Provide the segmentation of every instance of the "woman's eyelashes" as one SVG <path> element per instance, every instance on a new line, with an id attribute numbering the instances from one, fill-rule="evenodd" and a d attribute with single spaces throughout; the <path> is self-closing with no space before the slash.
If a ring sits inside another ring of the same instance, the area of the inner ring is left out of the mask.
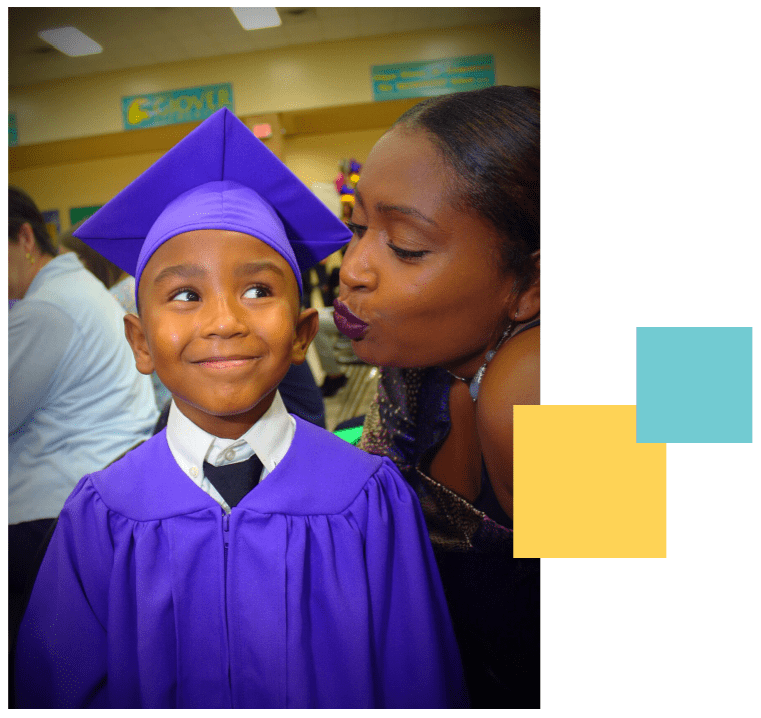
<path id="1" fill-rule="evenodd" d="M 414 260 L 419 259 L 429 253 L 427 250 L 407 250 L 397 246 L 390 242 L 386 244 L 394 253 L 398 258 L 405 260 Z"/>
<path id="2" fill-rule="evenodd" d="M 430 252 L 427 250 L 410 250 L 400 247 L 389 241 L 387 245 L 394 253 L 398 258 L 405 260 L 418 260 Z M 351 232 L 358 238 L 362 238 L 367 230 L 368 226 L 349 221 L 347 225 Z"/>
<path id="3" fill-rule="evenodd" d="M 350 221 L 347 224 L 348 229 L 355 235 L 361 238 L 367 230 L 367 226 L 358 224 Z"/>

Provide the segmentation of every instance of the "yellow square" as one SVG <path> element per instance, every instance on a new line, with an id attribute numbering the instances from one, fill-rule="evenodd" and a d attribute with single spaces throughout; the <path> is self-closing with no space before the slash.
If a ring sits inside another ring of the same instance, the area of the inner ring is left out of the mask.
<path id="1" fill-rule="evenodd" d="M 641 558 L 666 557 L 666 444 L 636 443 L 636 406 L 539 406 L 514 406 L 514 557 L 558 557 Z"/>

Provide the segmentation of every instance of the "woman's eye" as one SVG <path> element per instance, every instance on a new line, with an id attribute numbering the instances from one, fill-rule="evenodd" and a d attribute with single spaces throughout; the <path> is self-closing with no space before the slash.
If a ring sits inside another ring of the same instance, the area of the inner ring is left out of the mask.
<path id="1" fill-rule="evenodd" d="M 197 293 L 191 290 L 183 289 L 173 295 L 171 299 L 175 301 L 187 302 L 198 301 L 199 297 Z"/>
<path id="2" fill-rule="evenodd" d="M 419 259 L 430 252 L 426 250 L 416 250 L 414 251 L 401 248 L 389 242 L 388 246 L 400 259 L 409 260 Z"/>
<path id="3" fill-rule="evenodd" d="M 355 235 L 361 238 L 367 230 L 367 226 L 358 224 L 353 222 L 347 222 L 347 226 L 350 231 Z"/>
<path id="4" fill-rule="evenodd" d="M 244 294 L 244 297 L 253 299 L 258 298 L 264 298 L 272 295 L 267 287 L 257 285 L 248 289 Z"/>

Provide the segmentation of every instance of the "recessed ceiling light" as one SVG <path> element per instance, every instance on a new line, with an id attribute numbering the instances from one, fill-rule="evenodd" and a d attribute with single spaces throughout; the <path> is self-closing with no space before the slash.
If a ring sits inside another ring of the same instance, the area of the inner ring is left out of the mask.
<path id="1" fill-rule="evenodd" d="M 81 56 L 95 54 L 102 52 L 103 47 L 80 31 L 73 27 L 63 27 L 61 28 L 39 31 L 38 36 L 68 56 Z"/>
<path id="2" fill-rule="evenodd" d="M 281 20 L 277 12 L 276 8 L 231 8 L 240 23 L 245 30 L 260 29 L 270 27 L 275 27 L 281 25 Z"/>

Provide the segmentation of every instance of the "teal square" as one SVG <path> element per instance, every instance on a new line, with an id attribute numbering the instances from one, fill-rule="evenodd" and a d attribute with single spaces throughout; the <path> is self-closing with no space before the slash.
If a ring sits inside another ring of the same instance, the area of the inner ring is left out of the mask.
<path id="1" fill-rule="evenodd" d="M 752 328 L 746 327 L 637 327 L 637 443 L 752 443 Z"/>

